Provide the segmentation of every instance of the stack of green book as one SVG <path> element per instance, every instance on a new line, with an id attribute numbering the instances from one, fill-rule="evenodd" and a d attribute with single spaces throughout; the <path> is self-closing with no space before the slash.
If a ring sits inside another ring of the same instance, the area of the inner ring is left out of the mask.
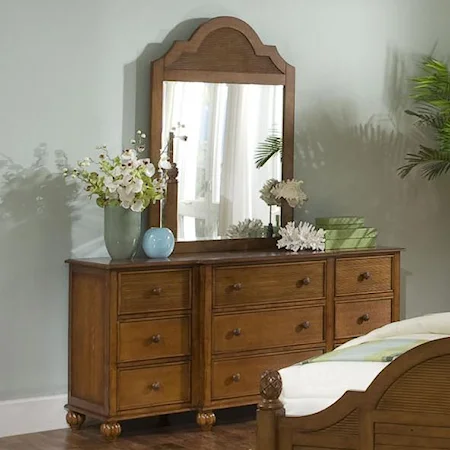
<path id="1" fill-rule="evenodd" d="M 352 249 L 375 248 L 378 231 L 374 228 L 365 227 L 364 217 L 329 217 L 327 218 L 316 218 L 316 228 L 322 228 L 325 232 L 325 250 Z"/>

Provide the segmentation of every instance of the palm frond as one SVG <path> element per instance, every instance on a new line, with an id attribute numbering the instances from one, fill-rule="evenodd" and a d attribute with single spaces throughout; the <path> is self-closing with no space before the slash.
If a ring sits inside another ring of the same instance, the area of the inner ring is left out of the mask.
<path id="1" fill-rule="evenodd" d="M 438 148 L 432 148 L 422 145 L 417 153 L 408 153 L 405 158 L 405 164 L 397 170 L 399 174 L 403 179 L 413 170 L 418 168 L 422 176 L 428 180 L 432 180 L 450 171 L 450 71 L 448 65 L 427 55 L 422 61 L 421 66 L 424 75 L 412 79 L 413 85 L 411 97 L 416 103 L 413 110 L 409 109 L 405 113 L 416 118 L 415 126 L 428 128 L 433 132 Z"/>
<path id="2" fill-rule="evenodd" d="M 282 137 L 277 134 L 270 134 L 264 141 L 259 144 L 255 153 L 255 163 L 257 168 L 261 168 L 274 156 L 279 153 L 282 155 L 283 145 Z"/>
<path id="3" fill-rule="evenodd" d="M 428 180 L 432 180 L 450 171 L 450 151 L 445 151 L 429 148 L 422 145 L 420 147 L 420 151 L 416 153 L 408 153 L 405 158 L 406 164 L 399 168 L 398 172 L 401 178 L 405 178 L 413 169 L 419 168 L 422 176 Z"/>
<path id="4" fill-rule="evenodd" d="M 439 109 L 441 113 L 448 114 L 450 113 L 450 75 L 448 66 L 446 64 L 436 60 L 431 57 L 425 57 L 422 62 L 423 76 L 413 78 L 412 80 L 414 84 L 411 97 L 418 102 L 429 104 Z"/>

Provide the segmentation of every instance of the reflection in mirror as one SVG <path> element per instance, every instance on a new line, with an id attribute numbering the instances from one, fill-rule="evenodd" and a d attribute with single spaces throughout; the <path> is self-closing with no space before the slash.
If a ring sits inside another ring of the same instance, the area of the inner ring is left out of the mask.
<path id="1" fill-rule="evenodd" d="M 266 237 L 268 223 L 278 223 L 280 212 L 279 207 L 269 208 L 260 197 L 260 190 L 266 181 L 272 178 L 281 179 L 281 156 L 279 151 L 261 167 L 257 168 L 255 157 L 259 147 L 270 136 L 281 136 L 283 121 L 283 86 L 266 85 L 165 81 L 164 87 L 162 143 L 166 144 L 171 131 L 175 134 L 173 159 L 178 168 L 178 240 L 187 241 L 232 238 Z"/>

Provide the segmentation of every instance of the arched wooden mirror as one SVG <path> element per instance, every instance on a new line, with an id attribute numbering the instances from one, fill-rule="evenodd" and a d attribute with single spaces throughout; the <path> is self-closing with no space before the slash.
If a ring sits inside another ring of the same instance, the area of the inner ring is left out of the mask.
<path id="1" fill-rule="evenodd" d="M 162 210 L 163 223 L 174 232 L 177 239 L 176 252 L 258 249 L 275 247 L 273 239 L 258 231 L 257 236 L 233 234 L 233 226 L 248 219 L 260 219 L 264 225 L 280 223 L 284 224 L 293 218 L 293 210 L 288 205 L 270 209 L 260 197 L 260 190 L 268 179 L 293 179 L 293 158 L 295 69 L 284 61 L 274 46 L 265 46 L 251 27 L 240 19 L 229 17 L 219 17 L 206 22 L 197 29 L 188 41 L 176 41 L 165 55 L 152 63 L 151 88 L 150 156 L 153 161 L 158 161 L 161 149 L 167 148 L 174 166 L 169 175 L 167 197 Z M 258 168 L 258 149 L 269 141 L 275 149 L 283 147 Z M 155 204 L 149 210 L 149 226 L 160 226 L 160 204 Z"/>

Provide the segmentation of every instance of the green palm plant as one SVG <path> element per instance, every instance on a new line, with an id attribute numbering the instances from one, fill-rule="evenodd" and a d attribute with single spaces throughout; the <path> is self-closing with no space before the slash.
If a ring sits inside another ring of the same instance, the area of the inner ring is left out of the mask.
<path id="1" fill-rule="evenodd" d="M 283 144 L 282 137 L 277 131 L 273 131 L 272 134 L 268 135 L 264 141 L 259 144 L 255 153 L 255 163 L 257 168 L 261 168 L 273 157 L 280 152 L 281 157 L 282 155 Z"/>
<path id="2" fill-rule="evenodd" d="M 399 174 L 403 179 L 414 169 L 418 168 L 422 176 L 428 180 L 432 180 L 450 171 L 450 73 L 448 65 L 431 57 L 426 57 L 422 62 L 423 76 L 412 78 L 413 84 L 411 97 L 416 103 L 415 110 L 406 110 L 405 113 L 416 118 L 416 126 L 430 130 L 436 142 L 436 148 L 432 148 L 425 145 L 419 145 L 420 150 L 415 153 L 408 153 L 405 158 L 405 164 L 398 169 Z"/>

